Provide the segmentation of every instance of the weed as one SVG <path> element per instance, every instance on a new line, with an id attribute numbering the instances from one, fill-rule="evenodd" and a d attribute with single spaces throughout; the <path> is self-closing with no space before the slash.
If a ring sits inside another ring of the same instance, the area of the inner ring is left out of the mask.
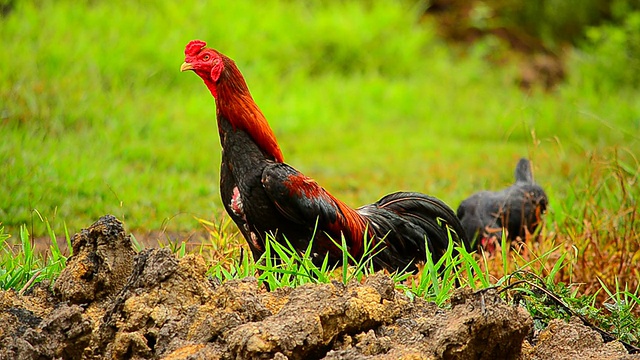
<path id="1" fill-rule="evenodd" d="M 4 290 L 11 289 L 19 290 L 21 293 L 35 283 L 45 280 L 54 280 L 66 265 L 67 256 L 62 253 L 57 243 L 57 239 L 46 218 L 45 223 L 49 231 L 50 241 L 49 252 L 45 254 L 34 251 L 33 244 L 26 226 L 20 227 L 20 243 L 17 247 L 13 245 L 8 241 L 11 235 L 4 233 L 4 227 L 0 228 L 0 289 Z M 71 241 L 68 232 L 65 231 L 66 240 L 69 245 L 69 250 Z"/>

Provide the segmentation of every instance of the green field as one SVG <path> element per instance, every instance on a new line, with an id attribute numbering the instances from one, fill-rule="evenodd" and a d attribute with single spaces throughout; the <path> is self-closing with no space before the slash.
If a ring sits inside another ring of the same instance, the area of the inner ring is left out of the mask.
<path id="1" fill-rule="evenodd" d="M 488 55 L 506 51 L 496 41 L 483 41 L 466 48 L 443 41 L 429 20 L 419 21 L 421 8 L 406 2 L 296 2 L 271 0 L 264 2 L 245 1 L 178 4 L 169 1 L 149 2 L 116 2 L 24 1 L 2 19 L 0 66 L 0 173 L 0 221 L 14 237 L 20 225 L 27 224 L 38 237 L 47 231 L 40 218 L 47 218 L 59 234 L 65 222 L 72 233 L 87 225 L 109 212 L 124 220 L 129 230 L 141 232 L 163 229 L 184 233 L 201 227 L 194 217 L 214 220 L 221 216 L 218 189 L 220 153 L 213 100 L 197 77 L 179 72 L 184 46 L 190 39 L 201 38 L 236 60 L 258 102 L 278 136 L 286 161 L 314 178 L 338 197 L 355 206 L 370 202 L 393 190 L 417 190 L 438 196 L 455 208 L 463 198 L 483 188 L 499 188 L 510 184 L 516 160 L 523 155 L 533 159 L 536 179 L 547 191 L 551 201 L 548 223 L 574 215 L 563 203 L 587 182 L 590 171 L 601 162 L 619 157 L 632 176 L 637 174 L 640 149 L 640 90 L 599 81 L 597 53 L 568 52 L 568 80 L 552 92 L 524 92 L 515 85 L 516 65 L 489 63 Z M 638 185 L 630 187 L 638 198 Z"/>
<path id="2" fill-rule="evenodd" d="M 182 256 L 181 241 L 194 232 L 208 232 L 202 223 L 227 224 L 220 234 L 210 230 L 211 260 L 214 275 L 224 278 L 255 273 L 244 257 L 243 271 L 228 272 L 229 257 L 234 268 L 241 239 L 228 236 L 236 230 L 222 210 L 218 189 L 220 152 L 214 100 L 195 74 L 179 72 L 186 43 L 199 38 L 234 59 L 245 76 L 254 97 L 274 129 L 287 162 L 313 178 L 340 199 L 356 207 L 398 190 L 422 191 L 439 197 L 455 209 L 466 196 L 483 189 L 500 189 L 512 183 L 515 162 L 522 156 L 532 159 L 536 180 L 546 191 L 551 201 L 539 242 L 530 242 L 525 252 L 500 253 L 489 260 L 469 254 L 464 263 L 485 268 L 469 281 L 470 287 L 501 283 L 515 270 L 526 269 L 567 300 L 582 296 L 572 306 L 601 315 L 592 305 L 609 302 L 604 323 L 632 342 L 638 344 L 638 318 L 620 316 L 640 311 L 639 287 L 640 239 L 640 62 L 640 12 L 630 14 L 624 26 L 591 28 L 580 46 L 563 50 L 567 79 L 551 91 L 521 89 L 517 84 L 519 64 L 505 44 L 490 36 L 472 44 L 455 44 L 444 40 L 432 18 L 424 16 L 424 3 L 407 1 L 295 1 L 285 0 L 189 1 L 1 1 L 16 7 L 0 16 L 0 232 L 3 288 L 20 288 L 29 280 L 55 279 L 69 254 L 53 246 L 47 264 L 32 251 L 32 238 L 51 239 L 47 224 L 59 235 L 78 232 L 105 214 L 117 215 L 138 238 L 158 236 L 163 230 Z M 423 273 L 424 285 L 438 289 L 435 270 Z M 440 304 L 448 298 L 449 289 L 434 298 Z M 21 249 L 5 246 L 7 238 Z"/>

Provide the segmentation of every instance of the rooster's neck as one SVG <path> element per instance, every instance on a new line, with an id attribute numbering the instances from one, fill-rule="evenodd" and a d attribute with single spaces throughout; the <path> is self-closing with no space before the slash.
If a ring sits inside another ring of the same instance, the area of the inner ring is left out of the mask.
<path id="1" fill-rule="evenodd" d="M 224 70 L 221 75 L 214 88 L 211 92 L 215 95 L 217 111 L 218 116 L 227 119 L 234 129 L 246 132 L 261 149 L 267 155 L 277 162 L 284 162 L 283 156 L 274 133 L 262 112 L 254 101 L 244 80 L 244 79 L 234 63 L 227 63 Z"/>

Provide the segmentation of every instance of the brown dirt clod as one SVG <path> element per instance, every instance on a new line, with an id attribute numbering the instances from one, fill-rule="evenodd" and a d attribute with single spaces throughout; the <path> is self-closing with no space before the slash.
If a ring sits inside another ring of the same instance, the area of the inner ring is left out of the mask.
<path id="1" fill-rule="evenodd" d="M 123 224 L 113 216 L 107 215 L 101 218 L 91 226 L 74 235 L 72 239 L 73 254 L 68 260 L 67 266 L 61 273 L 54 286 L 54 290 L 65 301 L 76 304 L 85 304 L 98 299 L 106 299 L 114 295 L 124 284 L 131 272 L 131 267 L 135 253 L 131 245 L 129 236 L 125 236 Z"/>
<path id="2" fill-rule="evenodd" d="M 554 320 L 550 322 L 546 329 L 539 334 L 536 345 L 532 347 L 528 343 L 524 352 L 530 359 L 547 359 L 551 358 L 560 359 L 600 359 L 604 358 L 615 359 L 621 358 L 625 356 L 629 356 L 623 344 L 616 341 L 605 343 L 601 335 L 594 330 L 586 326 L 578 319 L 574 318 L 571 322 L 567 323 L 560 320 Z"/>

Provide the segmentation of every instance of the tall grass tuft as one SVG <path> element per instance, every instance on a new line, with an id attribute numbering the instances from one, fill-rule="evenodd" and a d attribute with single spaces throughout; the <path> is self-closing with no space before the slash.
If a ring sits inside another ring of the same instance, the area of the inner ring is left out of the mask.
<path id="1" fill-rule="evenodd" d="M 304 251 L 297 250 L 285 237 L 284 243 L 276 242 L 273 236 L 268 235 L 263 255 L 254 263 L 248 260 L 248 256 L 241 256 L 239 261 L 227 258 L 215 263 L 208 273 L 222 281 L 242 276 L 255 276 L 261 284 L 265 284 L 270 290 L 282 287 L 295 287 L 309 283 L 327 283 L 334 280 L 347 284 L 352 281 L 362 282 L 365 277 L 374 273 L 373 257 L 381 250 L 382 242 L 375 244 L 365 238 L 363 256 L 359 259 L 352 256 L 343 237 L 340 242 L 331 239 L 342 254 L 342 264 L 351 264 L 347 266 L 330 263 L 328 255 L 320 259 L 312 256 L 313 240 L 309 243 Z M 404 281 L 409 275 L 402 272 L 390 275 L 397 282 Z"/>
<path id="2" fill-rule="evenodd" d="M 20 244 L 14 245 L 9 241 L 10 235 L 4 232 L 4 227 L 0 228 L 0 289 L 5 290 L 12 289 L 17 290 L 22 293 L 35 283 L 45 280 L 51 280 L 55 279 L 66 265 L 67 256 L 63 254 L 58 245 L 55 233 L 51 228 L 48 221 L 44 220 L 48 230 L 50 243 L 49 252 L 45 253 L 36 252 L 26 226 L 24 225 L 20 227 Z M 68 249 L 72 250 L 70 237 L 65 225 L 65 237 L 68 245 Z"/>
<path id="3" fill-rule="evenodd" d="M 563 209 L 566 214 L 577 214 L 560 219 L 554 226 L 559 230 L 552 232 L 548 241 L 559 244 L 571 244 L 571 248 L 564 246 L 573 258 L 572 267 L 561 273 L 557 280 L 568 282 L 576 278 L 585 283 L 585 287 L 582 291 L 588 294 L 596 293 L 603 285 L 613 289 L 618 281 L 635 289 L 640 283 L 640 218 L 638 211 L 638 202 L 640 198 L 640 162 L 631 154 L 626 154 L 627 161 L 617 153 L 611 158 L 593 157 L 587 181 L 576 181 L 571 184 L 571 191 Z M 605 293 L 601 293 L 601 300 Z"/>

